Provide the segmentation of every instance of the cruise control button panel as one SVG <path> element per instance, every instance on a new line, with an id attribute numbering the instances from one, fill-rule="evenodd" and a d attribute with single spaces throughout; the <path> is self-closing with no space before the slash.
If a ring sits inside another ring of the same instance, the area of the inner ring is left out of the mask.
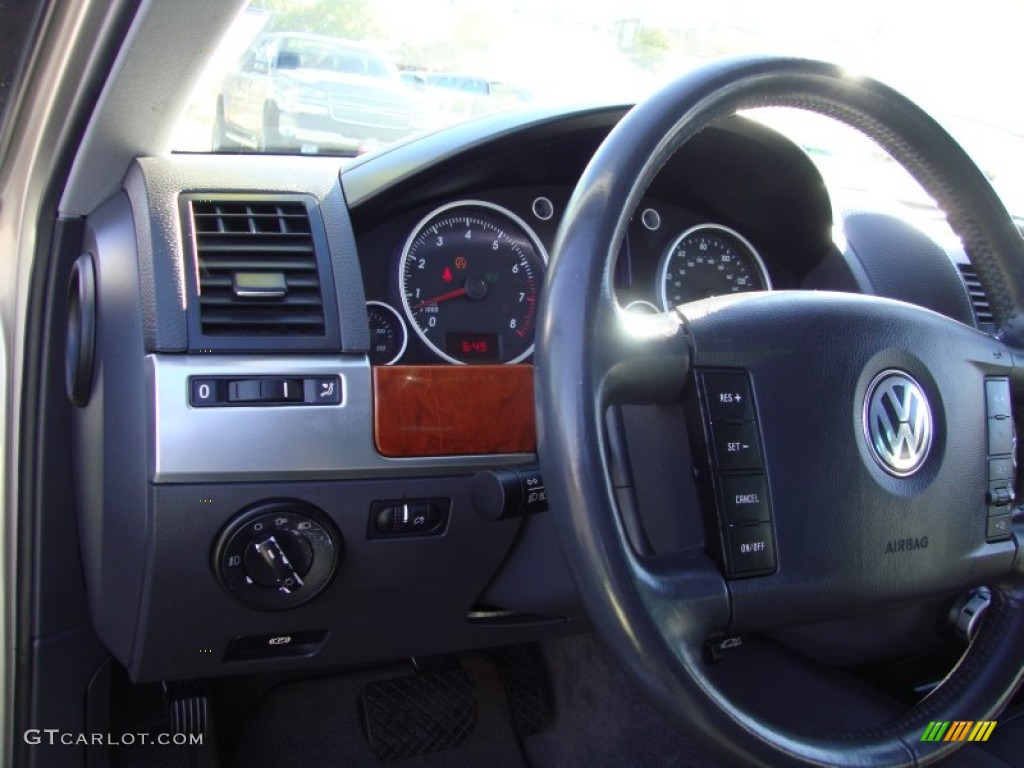
<path id="1" fill-rule="evenodd" d="M 742 578 L 765 575 L 774 571 L 777 566 L 769 483 L 766 475 L 753 388 L 746 370 L 705 370 L 698 373 L 701 418 L 708 441 L 707 452 L 710 475 L 704 481 L 710 488 L 705 498 L 713 499 L 716 522 L 721 531 L 722 551 L 720 557 L 728 578 Z"/>

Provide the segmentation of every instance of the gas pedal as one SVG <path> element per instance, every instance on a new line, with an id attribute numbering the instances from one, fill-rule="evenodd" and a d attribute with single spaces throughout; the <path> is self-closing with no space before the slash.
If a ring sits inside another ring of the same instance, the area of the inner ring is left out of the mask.
<path id="1" fill-rule="evenodd" d="M 537 648 L 531 645 L 520 644 L 493 649 L 487 653 L 498 668 L 506 693 L 513 725 L 516 733 L 520 738 L 538 733 L 546 729 L 551 720 L 550 697 L 545 670 Z"/>
<path id="2" fill-rule="evenodd" d="M 359 703 L 368 742 L 376 755 L 383 761 L 416 756 L 456 747 L 464 743 L 473 732 L 476 722 L 477 709 L 475 685 L 472 676 L 464 669 L 458 667 L 368 683 L 360 696 Z"/>

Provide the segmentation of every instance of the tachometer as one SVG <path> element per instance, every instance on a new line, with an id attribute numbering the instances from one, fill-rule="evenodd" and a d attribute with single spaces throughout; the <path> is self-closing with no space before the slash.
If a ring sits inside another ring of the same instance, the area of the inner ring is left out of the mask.
<path id="1" fill-rule="evenodd" d="M 663 256 L 658 275 L 658 289 L 662 306 L 666 311 L 677 305 L 718 295 L 750 291 L 771 289 L 771 284 L 763 262 L 748 240 L 734 230 L 718 224 L 702 224 L 689 229 L 676 238 Z"/>
<path id="2" fill-rule="evenodd" d="M 419 222 L 407 240 L 399 267 L 399 281 L 405 312 L 418 336 L 440 357 L 456 364 L 521 362 L 532 352 L 538 300 L 547 259 L 542 243 L 523 220 L 506 209 L 487 202 L 470 200 L 452 203 L 436 209 Z"/>

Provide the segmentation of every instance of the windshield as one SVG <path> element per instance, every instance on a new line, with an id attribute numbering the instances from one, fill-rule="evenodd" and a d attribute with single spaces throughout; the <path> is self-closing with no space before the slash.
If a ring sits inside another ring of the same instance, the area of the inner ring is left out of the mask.
<path id="1" fill-rule="evenodd" d="M 494 112 L 555 104 L 633 103 L 670 79 L 717 57 L 758 53 L 774 53 L 826 59 L 880 79 L 910 96 L 943 123 L 974 157 L 1015 213 L 1024 213 L 1024 101 L 1016 96 L 1024 5 L 1018 0 L 982 0 L 938 7 L 934 3 L 869 0 L 825 7 L 819 0 L 733 0 L 717 3 L 665 3 L 661 0 L 518 0 L 489 4 L 468 0 L 256 0 L 240 15 L 214 55 L 172 142 L 176 151 L 273 152 L 355 155 L 413 135 Z M 828 175 L 863 172 L 866 158 L 879 172 L 888 160 L 848 131 L 785 115 L 761 116 L 803 144 Z"/>

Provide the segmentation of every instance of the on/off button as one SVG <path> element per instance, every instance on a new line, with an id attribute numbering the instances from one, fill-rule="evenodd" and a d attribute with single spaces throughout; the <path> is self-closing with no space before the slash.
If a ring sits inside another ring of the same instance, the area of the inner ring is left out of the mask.
<path id="1" fill-rule="evenodd" d="M 770 523 L 759 523 L 754 525 L 730 526 L 727 532 L 728 541 L 730 574 L 735 576 L 746 575 L 757 575 L 773 571 L 775 567 L 775 547 Z"/>

